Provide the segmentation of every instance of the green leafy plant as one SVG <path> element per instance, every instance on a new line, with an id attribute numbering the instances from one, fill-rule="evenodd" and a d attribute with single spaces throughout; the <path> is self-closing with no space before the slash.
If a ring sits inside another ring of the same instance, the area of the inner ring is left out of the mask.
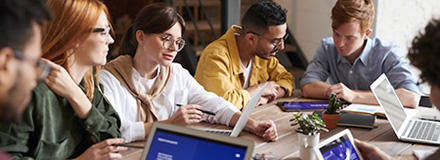
<path id="1" fill-rule="evenodd" d="M 317 135 L 320 131 L 324 131 L 328 132 L 328 129 L 325 128 L 325 125 L 322 119 L 321 120 L 315 112 L 313 115 L 304 115 L 301 113 L 295 113 L 293 114 L 294 118 L 290 120 L 294 122 L 291 126 L 299 125 L 299 128 L 295 131 L 306 135 Z"/>
<path id="2" fill-rule="evenodd" d="M 336 112 L 340 109 L 342 104 L 340 99 L 339 98 L 338 99 L 336 94 L 332 93 L 330 96 L 329 101 L 329 103 L 326 109 L 326 113 L 329 114 L 337 114 Z"/>

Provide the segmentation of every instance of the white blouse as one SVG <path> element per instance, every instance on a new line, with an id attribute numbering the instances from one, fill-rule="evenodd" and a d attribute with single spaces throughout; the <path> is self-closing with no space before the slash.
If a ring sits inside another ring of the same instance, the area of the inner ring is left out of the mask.
<path id="1" fill-rule="evenodd" d="M 203 109 L 210 111 L 215 112 L 216 116 L 205 114 L 204 113 L 203 120 L 212 123 L 216 123 L 228 125 L 234 113 L 239 111 L 234 105 L 213 93 L 207 91 L 191 76 L 187 70 L 177 63 L 172 63 L 172 69 L 169 82 L 159 97 L 153 100 L 159 121 L 165 120 L 172 116 L 176 112 L 178 108 L 175 104 L 196 104 L 202 106 Z M 99 70 L 99 80 L 103 87 L 104 96 L 118 113 L 121 120 L 121 125 L 120 130 L 125 141 L 128 142 L 145 139 L 145 135 L 144 122 L 139 121 L 138 118 L 137 104 L 136 100 L 129 92 L 111 73 L 106 70 Z M 133 77 L 139 90 L 145 92 L 149 88 L 150 88 L 155 79 L 142 79 L 133 67 Z"/>

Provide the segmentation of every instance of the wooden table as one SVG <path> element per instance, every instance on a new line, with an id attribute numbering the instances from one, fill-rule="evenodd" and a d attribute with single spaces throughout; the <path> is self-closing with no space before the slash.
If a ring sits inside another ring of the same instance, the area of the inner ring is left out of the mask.
<path id="1" fill-rule="evenodd" d="M 274 102 L 269 104 L 263 105 L 256 108 L 250 118 L 257 120 L 272 119 L 276 124 L 279 137 L 278 141 L 274 142 L 265 142 L 259 137 L 251 133 L 244 131 L 238 137 L 253 140 L 256 142 L 254 153 L 271 153 L 271 155 L 279 159 L 299 159 L 299 146 L 297 138 L 298 134 L 295 130 L 299 126 L 290 126 L 291 122 L 288 121 L 293 117 L 291 112 L 283 112 Z M 320 141 L 324 140 L 329 137 L 347 128 L 349 128 L 355 138 L 363 141 L 367 141 L 372 144 L 378 147 L 390 155 L 396 156 L 397 155 L 411 155 L 413 150 L 433 149 L 438 148 L 438 146 L 430 145 L 416 144 L 399 141 L 396 136 L 387 120 L 378 118 L 376 121 L 377 125 L 377 128 L 369 129 L 350 127 L 339 127 L 329 132 L 321 132 L 320 137 Z M 124 155 L 122 159 L 139 159 L 142 153 L 142 149 L 131 149 L 131 148 L 121 153 Z M 436 109 L 418 107 L 419 112 L 417 116 L 424 114 L 440 114 Z M 228 129 L 228 127 L 224 126 L 206 123 L 202 123 L 194 126 L 201 127 Z M 303 99 L 298 97 L 299 93 L 296 91 L 295 97 L 279 99 L 279 101 L 286 100 L 294 100 Z M 133 142 L 132 145 L 144 146 L 142 145 L 146 142 Z"/>

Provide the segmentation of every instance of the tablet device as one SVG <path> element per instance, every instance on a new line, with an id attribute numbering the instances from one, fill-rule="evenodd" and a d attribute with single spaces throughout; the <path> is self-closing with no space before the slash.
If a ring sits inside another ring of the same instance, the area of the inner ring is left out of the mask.
<path id="1" fill-rule="evenodd" d="M 294 112 L 308 110 L 322 110 L 327 108 L 328 102 L 281 102 L 277 104 L 284 110 L 282 111 L 290 112 Z"/>
<path id="2" fill-rule="evenodd" d="M 356 146 L 355 146 L 353 138 L 349 129 L 346 129 L 327 139 L 316 146 L 314 146 L 314 150 L 319 160 L 343 160 L 347 159 L 354 160 L 363 160 L 362 156 Z"/>

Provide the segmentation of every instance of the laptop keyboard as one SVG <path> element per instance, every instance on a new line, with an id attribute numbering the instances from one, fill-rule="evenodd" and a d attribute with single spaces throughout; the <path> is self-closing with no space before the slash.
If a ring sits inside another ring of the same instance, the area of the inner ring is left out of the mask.
<path id="1" fill-rule="evenodd" d="M 440 131 L 440 126 L 438 123 L 426 121 L 415 121 L 413 126 L 410 132 L 408 137 L 415 139 L 427 140 L 432 141 L 437 141 L 438 137 L 439 139 Z"/>
<path id="2" fill-rule="evenodd" d="M 214 133 L 224 135 L 229 135 L 233 132 L 230 131 L 222 130 L 203 130 L 207 132 Z"/>

